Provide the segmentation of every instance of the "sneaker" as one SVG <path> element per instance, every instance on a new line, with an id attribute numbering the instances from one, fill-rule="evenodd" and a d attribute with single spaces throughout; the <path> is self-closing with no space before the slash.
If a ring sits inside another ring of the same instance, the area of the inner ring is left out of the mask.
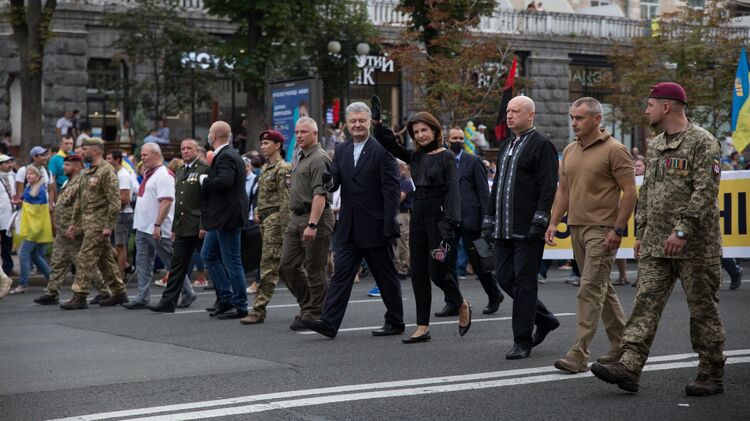
<path id="1" fill-rule="evenodd" d="M 686 395 L 691 396 L 707 396 L 724 392 L 722 377 L 713 376 L 709 374 L 699 373 L 695 381 L 688 383 L 685 388 Z"/>
<path id="2" fill-rule="evenodd" d="M 20 285 L 14 288 L 15 289 L 10 290 L 9 294 L 13 295 L 16 294 L 22 294 L 26 292 L 27 287 L 21 286 Z"/>
<path id="3" fill-rule="evenodd" d="M 580 277 L 572 275 L 571 276 L 571 277 L 564 282 L 567 284 L 569 284 L 573 286 L 580 286 Z"/>
<path id="4" fill-rule="evenodd" d="M 193 283 L 193 287 L 205 287 L 208 285 L 208 281 L 204 278 L 200 277 L 202 278 L 197 278 Z"/>
<path id="5" fill-rule="evenodd" d="M 572 266 L 568 263 L 564 263 L 563 265 L 558 266 L 558 270 L 572 270 Z"/>
<path id="6" fill-rule="evenodd" d="M 164 287 L 164 289 L 167 285 L 167 280 L 168 278 L 166 276 L 153 282 L 155 283 L 154 284 L 159 287 Z"/>
<path id="7" fill-rule="evenodd" d="M 639 385 L 639 374 L 627 369 L 622 363 L 618 362 L 617 363 L 607 364 L 594 363 L 591 367 L 592 373 L 599 379 L 611 384 L 615 384 L 622 389 L 634 393 L 638 391 Z"/>
<path id="8" fill-rule="evenodd" d="M 546 282 L 546 276 L 544 276 L 540 274 L 538 274 L 537 279 L 538 283 L 543 284 L 547 283 Z"/>
<path id="9" fill-rule="evenodd" d="M 378 287 L 375 287 L 373 288 L 367 292 L 367 295 L 370 297 L 380 297 L 381 295 Z"/>
<path id="10" fill-rule="evenodd" d="M 581 372 L 585 372 L 589 370 L 588 365 L 576 362 L 572 357 L 566 356 L 560 359 L 559 359 L 554 362 L 554 367 L 560 370 L 564 371 L 568 373 L 575 374 Z"/>

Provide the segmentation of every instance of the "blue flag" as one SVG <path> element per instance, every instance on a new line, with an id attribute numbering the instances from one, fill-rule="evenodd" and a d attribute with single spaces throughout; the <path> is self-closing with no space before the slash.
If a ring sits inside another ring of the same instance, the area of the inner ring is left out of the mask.
<path id="1" fill-rule="evenodd" d="M 750 102 L 747 101 L 750 88 L 749 72 L 746 52 L 743 46 L 741 53 L 737 69 L 736 77 L 734 82 L 731 126 L 732 134 L 732 141 L 736 149 L 741 152 L 750 144 Z"/>

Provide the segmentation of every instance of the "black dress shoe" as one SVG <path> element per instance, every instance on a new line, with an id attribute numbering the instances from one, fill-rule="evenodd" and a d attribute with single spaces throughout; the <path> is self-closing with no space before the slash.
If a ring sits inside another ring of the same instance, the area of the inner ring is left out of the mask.
<path id="1" fill-rule="evenodd" d="M 212 312 L 210 312 L 210 317 L 216 317 L 229 311 L 234 309 L 234 308 L 231 304 L 227 303 L 220 303 L 218 304 L 217 304 Z"/>
<path id="2" fill-rule="evenodd" d="M 297 317 L 296 316 L 293 322 L 292 322 L 290 326 L 289 325 L 290 330 L 297 331 L 303 331 L 308 330 L 308 327 Z"/>
<path id="3" fill-rule="evenodd" d="M 240 310 L 233 308 L 223 313 L 219 314 L 217 318 L 221 320 L 238 319 L 244 318 L 248 315 L 247 311 Z"/>
<path id="4" fill-rule="evenodd" d="M 160 302 L 156 305 L 151 305 L 147 306 L 148 309 L 154 312 L 165 313 L 174 313 L 175 311 L 175 306 L 169 303 L 161 302 Z"/>
<path id="5" fill-rule="evenodd" d="M 467 302 L 469 315 L 469 319 L 467 325 L 463 326 L 462 327 L 459 323 L 458 329 L 459 327 L 459 333 L 461 337 L 465 336 L 467 334 L 471 327 L 472 321 L 472 313 L 473 309 L 470 303 Z"/>
<path id="6" fill-rule="evenodd" d="M 372 336 L 381 336 L 398 335 L 403 333 L 405 329 L 405 324 L 398 325 L 394 325 L 390 323 L 385 323 L 381 328 L 371 331 Z"/>
<path id="7" fill-rule="evenodd" d="M 499 298 L 491 299 L 488 304 L 483 310 L 483 314 L 487 315 L 496 313 L 499 309 L 499 305 L 503 302 L 505 296 L 501 295 L 500 294 Z"/>
<path id="8" fill-rule="evenodd" d="M 210 313 L 213 312 L 216 308 L 218 304 L 218 298 L 210 307 L 206 307 L 205 310 L 206 311 Z"/>
<path id="9" fill-rule="evenodd" d="M 532 346 L 536 346 L 542 343 L 548 334 L 552 331 L 558 328 L 560 325 L 559 321 L 555 320 L 554 323 L 548 326 L 539 326 L 537 327 L 532 339 Z"/>
<path id="10" fill-rule="evenodd" d="M 433 314 L 437 317 L 447 317 L 456 316 L 458 315 L 458 311 L 455 307 L 447 305 L 446 305 L 439 311 Z"/>
<path id="11" fill-rule="evenodd" d="M 176 307 L 177 308 L 186 308 L 190 306 L 197 298 L 198 297 L 194 294 L 192 295 L 187 297 L 183 297 L 183 298 Z"/>
<path id="12" fill-rule="evenodd" d="M 424 342 L 427 342 L 431 340 L 431 337 L 430 332 L 428 332 L 424 334 L 419 336 L 406 338 L 407 339 L 402 339 L 402 343 L 407 344 L 412 344 Z"/>
<path id="13" fill-rule="evenodd" d="M 147 304 L 143 302 L 133 301 L 134 302 L 123 303 L 122 306 L 123 307 L 129 310 L 143 309 L 147 309 Z"/>
<path id="14" fill-rule="evenodd" d="M 523 346 L 515 342 L 512 348 L 506 355 L 505 358 L 511 360 L 522 359 L 526 358 L 530 356 L 531 349 Z"/>
<path id="15" fill-rule="evenodd" d="M 323 320 L 301 320 L 305 327 L 322 335 L 332 339 L 337 335 L 337 330 L 329 323 Z"/>

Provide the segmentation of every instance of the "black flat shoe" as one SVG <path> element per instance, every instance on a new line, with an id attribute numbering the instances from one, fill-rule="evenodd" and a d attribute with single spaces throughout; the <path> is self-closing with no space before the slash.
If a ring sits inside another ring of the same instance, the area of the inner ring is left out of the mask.
<path id="1" fill-rule="evenodd" d="M 469 314 L 469 320 L 467 325 L 462 327 L 459 323 L 459 333 L 461 337 L 465 336 L 467 334 L 471 327 L 472 321 L 472 313 L 473 309 L 470 303 L 467 302 Z"/>
<path id="2" fill-rule="evenodd" d="M 515 342 L 510 351 L 506 354 L 505 358 L 511 360 L 523 359 L 529 357 L 531 350 L 530 348 L 526 348 L 521 345 Z"/>
<path id="3" fill-rule="evenodd" d="M 380 336 L 399 335 L 403 333 L 405 329 L 405 325 L 401 324 L 402 325 L 394 325 L 389 323 L 385 323 L 381 328 L 371 331 L 372 336 Z"/>
<path id="4" fill-rule="evenodd" d="M 416 337 L 411 337 L 404 339 L 402 339 L 402 343 L 407 344 L 412 344 L 424 342 L 427 342 L 431 340 L 431 337 L 430 332 L 428 332 L 424 334 Z"/>
<path id="5" fill-rule="evenodd" d="M 234 308 L 231 304 L 227 303 L 220 303 L 215 306 L 214 310 L 209 313 L 210 317 L 216 317 L 229 311 L 234 309 Z"/>
<path id="6" fill-rule="evenodd" d="M 150 311 L 162 313 L 174 313 L 175 311 L 175 306 L 164 302 L 160 302 L 156 305 L 150 305 L 146 307 L 150 310 Z"/>
<path id="7" fill-rule="evenodd" d="M 239 310 L 232 308 L 232 309 L 218 315 L 217 318 L 220 320 L 241 319 L 247 316 L 249 312 L 245 311 Z"/>
<path id="8" fill-rule="evenodd" d="M 337 334 L 337 330 L 327 322 L 323 320 L 301 320 L 305 327 L 311 330 L 329 338 L 333 339 Z"/>
<path id="9" fill-rule="evenodd" d="M 132 301 L 134 302 L 130 302 L 122 304 L 121 303 L 122 307 L 123 307 L 129 310 L 145 309 L 147 308 L 147 304 L 142 302 Z"/>
<path id="10" fill-rule="evenodd" d="M 437 317 L 446 317 L 457 316 L 459 311 L 455 308 L 451 306 L 447 305 L 445 305 L 441 310 L 433 314 Z"/>
<path id="11" fill-rule="evenodd" d="M 184 297 L 179 303 L 176 307 L 177 308 L 186 308 L 190 306 L 197 298 L 197 295 L 191 295 L 193 296 Z"/>

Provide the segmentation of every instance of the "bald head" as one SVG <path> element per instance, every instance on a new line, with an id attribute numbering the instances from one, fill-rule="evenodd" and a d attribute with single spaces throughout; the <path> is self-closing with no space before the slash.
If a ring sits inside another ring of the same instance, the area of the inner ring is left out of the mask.
<path id="1" fill-rule="evenodd" d="M 223 144 L 227 143 L 231 138 L 231 128 L 229 124 L 223 121 L 217 121 L 211 125 L 209 132 L 208 138 L 214 148 L 214 149 Z"/>
<path id="2" fill-rule="evenodd" d="M 509 128 L 517 135 L 527 130 L 532 127 L 535 114 L 535 104 L 528 96 L 518 96 L 511 99 L 506 110 L 506 122 Z"/>

